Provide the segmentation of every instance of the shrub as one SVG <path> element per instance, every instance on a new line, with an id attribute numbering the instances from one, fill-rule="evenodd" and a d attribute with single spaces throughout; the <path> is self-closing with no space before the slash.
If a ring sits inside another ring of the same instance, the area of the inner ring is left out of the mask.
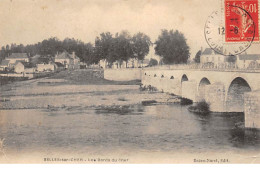
<path id="1" fill-rule="evenodd" d="M 185 98 L 181 98 L 181 100 L 180 104 L 183 105 L 188 105 L 193 104 L 193 101 L 189 99 Z"/>
<path id="2" fill-rule="evenodd" d="M 191 106 L 187 109 L 190 111 L 195 113 L 204 114 L 208 114 L 210 112 L 210 108 L 208 103 L 204 100 L 199 102 L 194 106 Z"/>
<path id="3" fill-rule="evenodd" d="M 201 101 L 196 104 L 196 107 L 199 111 L 204 112 L 209 112 L 210 111 L 209 106 L 209 104 L 204 100 Z"/>
<path id="4" fill-rule="evenodd" d="M 119 97 L 118 100 L 119 101 L 128 101 L 123 97 Z"/>

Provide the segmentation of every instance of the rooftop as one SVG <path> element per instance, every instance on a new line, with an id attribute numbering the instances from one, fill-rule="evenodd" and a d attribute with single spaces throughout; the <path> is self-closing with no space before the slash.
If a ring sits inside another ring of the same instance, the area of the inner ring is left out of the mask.
<path id="1" fill-rule="evenodd" d="M 44 64 L 42 63 L 46 64 L 50 62 L 51 60 L 51 58 L 47 56 L 36 55 L 31 58 L 31 62 L 33 65 L 40 64 Z"/>
<path id="2" fill-rule="evenodd" d="M 17 60 L 15 63 L 15 65 L 19 63 L 22 63 L 23 64 L 25 68 L 33 68 L 34 67 L 33 64 L 28 62 L 22 61 Z"/>
<path id="3" fill-rule="evenodd" d="M 54 63 L 59 67 L 63 67 L 65 66 L 61 63 L 57 62 Z"/>
<path id="4" fill-rule="evenodd" d="M 214 50 L 213 50 L 210 48 L 206 48 L 202 53 L 201 55 L 208 55 L 215 54 Z"/>
<path id="5" fill-rule="evenodd" d="M 1 66 L 8 66 L 9 62 L 9 60 L 2 60 L 1 64 L 0 65 Z"/>
<path id="6" fill-rule="evenodd" d="M 260 54 L 240 54 L 242 55 L 238 55 L 239 60 L 260 60 Z"/>

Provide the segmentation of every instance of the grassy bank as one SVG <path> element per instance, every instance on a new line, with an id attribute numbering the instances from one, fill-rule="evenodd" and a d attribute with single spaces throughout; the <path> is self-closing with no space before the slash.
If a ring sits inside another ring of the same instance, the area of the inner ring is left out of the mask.
<path id="1" fill-rule="evenodd" d="M 74 84 L 90 84 L 103 85 L 101 84 L 110 85 L 140 85 L 141 81 L 140 80 L 124 81 L 113 81 L 104 79 L 100 72 L 102 72 L 102 70 L 83 69 L 79 70 L 65 70 L 58 73 L 49 77 L 51 79 L 63 79 L 67 80 L 67 83 Z"/>
<path id="2" fill-rule="evenodd" d="M 4 77 L 0 76 L 0 86 L 3 85 L 7 84 L 12 82 L 19 81 L 27 80 L 29 78 L 25 77 Z"/>
<path id="3" fill-rule="evenodd" d="M 37 79 L 41 78 L 46 77 L 49 79 L 63 79 L 67 81 L 63 82 L 57 83 L 55 84 L 65 84 L 63 83 L 70 84 L 77 84 L 96 85 L 140 85 L 141 81 L 140 80 L 122 81 L 113 81 L 104 79 L 102 75 L 102 70 L 83 69 L 81 70 L 65 70 L 55 73 L 40 74 L 38 75 L 34 78 L 32 79 Z M 0 75 L 0 86 L 3 85 L 17 81 L 27 80 L 29 78 L 9 77 L 1 77 Z"/>

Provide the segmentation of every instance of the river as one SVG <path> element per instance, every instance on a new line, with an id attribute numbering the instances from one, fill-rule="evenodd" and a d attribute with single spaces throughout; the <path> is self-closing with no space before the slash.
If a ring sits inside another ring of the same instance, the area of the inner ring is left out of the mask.
<path id="1" fill-rule="evenodd" d="M 203 161 L 216 158 L 220 161 L 227 159 L 229 163 L 242 162 L 246 163 L 259 162 L 260 145 L 259 132 L 249 133 L 239 126 L 244 123 L 244 113 L 211 113 L 207 116 L 203 116 L 189 112 L 186 107 L 176 103 L 167 104 L 162 103 L 146 106 L 140 104 L 142 100 L 154 99 L 164 101 L 171 97 L 164 93 L 140 91 L 138 85 L 90 85 L 66 84 L 66 80 L 41 78 L 4 85 L 0 87 L 0 140 L 4 140 L 4 154 L 0 155 L 0 162 L 14 163 L 21 162 L 46 163 L 44 158 L 78 158 L 85 163 L 111 163 L 112 158 L 122 158 L 121 162 L 115 163 L 143 163 L 147 162 L 168 163 L 194 163 L 194 158 Z M 103 157 L 105 162 L 99 161 Z"/>

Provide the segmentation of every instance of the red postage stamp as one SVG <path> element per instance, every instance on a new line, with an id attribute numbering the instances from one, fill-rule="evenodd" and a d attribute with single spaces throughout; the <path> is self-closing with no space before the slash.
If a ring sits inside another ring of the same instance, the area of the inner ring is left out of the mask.
<path id="1" fill-rule="evenodd" d="M 225 22 L 225 42 L 245 42 L 252 41 L 254 42 L 259 41 L 259 20 L 258 5 L 258 0 L 224 0 Z"/>

